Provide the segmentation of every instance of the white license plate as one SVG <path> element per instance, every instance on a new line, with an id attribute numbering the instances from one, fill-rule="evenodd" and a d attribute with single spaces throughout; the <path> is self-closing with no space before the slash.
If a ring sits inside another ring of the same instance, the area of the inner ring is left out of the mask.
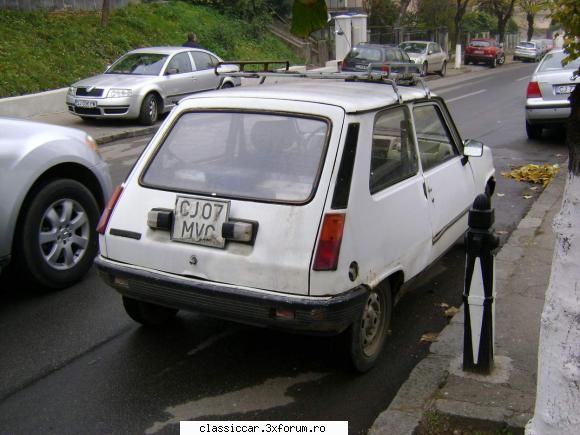
<path id="1" fill-rule="evenodd" d="M 560 85 L 558 86 L 554 86 L 556 95 L 566 95 L 571 94 L 575 87 L 575 85 Z"/>
<path id="2" fill-rule="evenodd" d="M 76 99 L 75 101 L 75 105 L 76 107 L 89 108 L 96 108 L 97 106 L 97 101 L 92 100 L 88 100 Z"/>
<path id="3" fill-rule="evenodd" d="M 480 50 L 475 50 L 474 53 L 475 54 L 479 55 L 484 54 L 484 51 Z"/>
<path id="4" fill-rule="evenodd" d="M 225 240 L 222 236 L 222 224 L 228 220 L 229 215 L 230 201 L 209 200 L 202 198 L 177 196 L 174 215 L 174 222 L 171 235 L 172 240 L 176 241 L 220 248 L 225 248 Z"/>

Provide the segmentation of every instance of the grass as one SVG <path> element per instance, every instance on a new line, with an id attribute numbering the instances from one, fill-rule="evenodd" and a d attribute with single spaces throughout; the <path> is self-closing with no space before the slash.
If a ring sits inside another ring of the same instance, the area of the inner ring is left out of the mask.
<path id="1" fill-rule="evenodd" d="M 107 28 L 100 27 L 100 12 L 58 11 L 23 12 L 3 10 L 0 16 L 0 98 L 32 93 L 65 87 L 82 78 L 102 72 L 106 66 L 127 51 L 138 47 L 180 45 L 185 41 L 187 32 L 196 31 L 200 45 L 227 60 L 289 59 L 293 64 L 301 61 L 280 41 L 266 31 L 262 24 L 254 24 L 226 17 L 210 8 L 190 5 L 179 0 L 160 3 L 145 3 L 112 10 Z"/>

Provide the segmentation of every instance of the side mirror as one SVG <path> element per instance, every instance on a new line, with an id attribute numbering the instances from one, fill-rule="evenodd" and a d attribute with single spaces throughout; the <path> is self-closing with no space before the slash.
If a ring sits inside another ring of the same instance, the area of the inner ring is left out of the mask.
<path id="1" fill-rule="evenodd" d="M 467 157 L 481 157 L 483 154 L 483 143 L 473 139 L 466 139 L 463 143 L 464 146 L 463 155 Z"/>

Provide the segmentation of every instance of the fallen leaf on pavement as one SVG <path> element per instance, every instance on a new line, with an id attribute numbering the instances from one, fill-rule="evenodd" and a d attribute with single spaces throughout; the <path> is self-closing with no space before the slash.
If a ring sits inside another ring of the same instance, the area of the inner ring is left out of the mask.
<path id="1" fill-rule="evenodd" d="M 420 339 L 420 342 L 425 343 L 432 343 L 437 341 L 439 333 L 428 333 L 427 334 L 423 334 Z"/>
<path id="2" fill-rule="evenodd" d="M 530 199 L 534 197 L 531 195 L 523 195 L 524 200 L 525 199 Z"/>
<path id="3" fill-rule="evenodd" d="M 509 178 L 512 178 L 518 181 L 525 181 L 537 184 L 541 184 L 545 187 L 550 183 L 553 178 L 559 171 L 559 165 L 557 164 L 552 165 L 548 164 L 541 165 L 531 164 L 520 166 L 521 167 L 515 167 L 509 172 L 503 172 L 502 175 Z"/>
<path id="4" fill-rule="evenodd" d="M 497 193 L 496 196 L 500 197 L 504 197 L 506 195 L 503 193 Z"/>
<path id="5" fill-rule="evenodd" d="M 445 309 L 444 315 L 449 318 L 451 318 L 455 316 L 459 311 L 459 309 L 455 307 L 451 307 L 446 310 Z"/>

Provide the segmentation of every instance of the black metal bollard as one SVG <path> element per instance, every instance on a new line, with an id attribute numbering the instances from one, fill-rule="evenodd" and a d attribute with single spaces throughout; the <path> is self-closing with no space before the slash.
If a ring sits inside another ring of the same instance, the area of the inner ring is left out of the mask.
<path id="1" fill-rule="evenodd" d="M 469 228 L 465 236 L 466 262 L 465 283 L 463 296 L 465 317 L 464 328 L 464 341 L 463 370 L 489 374 L 493 368 L 494 352 L 494 337 L 495 309 L 493 303 L 495 295 L 495 249 L 499 244 L 499 238 L 494 234 L 492 226 L 494 222 L 494 211 L 491 207 L 491 200 L 486 194 L 480 194 L 476 198 L 469 212 L 468 221 Z"/>

